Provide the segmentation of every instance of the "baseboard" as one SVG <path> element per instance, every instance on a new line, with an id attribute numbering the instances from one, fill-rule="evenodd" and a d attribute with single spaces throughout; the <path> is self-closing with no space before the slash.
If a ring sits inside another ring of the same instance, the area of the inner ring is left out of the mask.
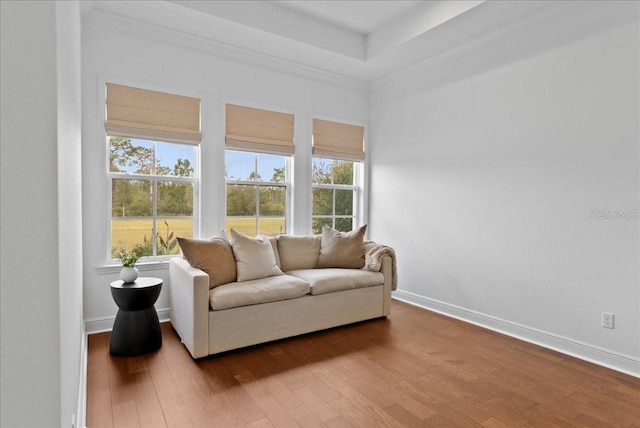
<path id="1" fill-rule="evenodd" d="M 85 320 L 85 328 L 86 334 L 94 334 L 108 331 L 112 330 L 115 319 L 115 314 L 114 316 L 98 318 L 88 319 Z M 162 308 L 160 309 L 156 309 L 158 316 L 160 322 L 165 322 L 169 320 L 170 308 Z"/>
<path id="2" fill-rule="evenodd" d="M 460 307 L 402 290 L 393 291 L 393 298 L 434 312 L 460 320 L 528 342 L 614 370 L 636 377 L 640 379 L 640 359 L 588 344 L 540 330 Z"/>

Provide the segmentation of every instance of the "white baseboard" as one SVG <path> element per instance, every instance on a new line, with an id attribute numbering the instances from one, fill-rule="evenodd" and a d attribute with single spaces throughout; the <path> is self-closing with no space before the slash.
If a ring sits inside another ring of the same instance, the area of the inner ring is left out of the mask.
<path id="1" fill-rule="evenodd" d="M 393 298 L 447 316 L 525 341 L 608 368 L 636 377 L 640 379 L 640 359 L 561 336 L 474 311 L 402 290 L 393 291 Z"/>
<path id="2" fill-rule="evenodd" d="M 114 316 L 98 318 L 88 319 L 85 320 L 85 328 L 86 334 L 92 334 L 104 332 L 112 330 L 115 319 L 115 314 Z M 160 309 L 156 309 L 158 316 L 160 322 L 165 322 L 169 320 L 170 308 L 162 308 Z"/>

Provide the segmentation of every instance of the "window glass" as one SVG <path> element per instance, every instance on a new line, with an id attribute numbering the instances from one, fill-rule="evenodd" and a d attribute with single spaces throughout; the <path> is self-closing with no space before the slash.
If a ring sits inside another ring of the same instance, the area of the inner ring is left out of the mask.
<path id="1" fill-rule="evenodd" d="M 277 236 L 281 234 L 285 234 L 286 230 L 286 220 L 283 216 L 279 218 L 260 218 L 258 224 L 259 222 L 259 234 L 273 237 Z"/>
<path id="2" fill-rule="evenodd" d="M 320 158 L 313 158 L 312 175 L 312 182 L 315 184 L 332 184 L 332 175 L 331 168 L 332 160 Z"/>
<path id="3" fill-rule="evenodd" d="M 151 216 L 153 212 L 153 182 L 148 180 L 138 180 L 112 179 L 112 200 L 111 204 L 112 210 L 112 217 L 132 217 Z"/>
<path id="4" fill-rule="evenodd" d="M 133 250 L 137 246 L 141 245 L 146 247 L 148 243 L 152 249 L 151 239 L 153 231 L 153 218 L 149 217 L 141 218 L 131 218 L 113 217 L 111 221 L 111 231 L 112 253 L 119 249 Z"/>
<path id="5" fill-rule="evenodd" d="M 152 174 L 154 163 L 154 144 L 152 141 L 120 137 L 111 137 L 109 147 L 110 162 L 109 169 L 110 172 L 118 172 L 134 174 Z"/>
<path id="6" fill-rule="evenodd" d="M 226 231 L 228 237 L 232 228 L 236 231 L 248 236 L 257 236 L 257 224 L 255 218 L 247 218 L 227 217 L 226 222 Z"/>
<path id="7" fill-rule="evenodd" d="M 312 183 L 312 233 L 320 234 L 324 224 L 342 231 L 351 231 L 355 224 L 358 186 L 355 173 L 358 162 L 317 158 L 313 158 Z"/>
<path id="8" fill-rule="evenodd" d="M 239 217 L 248 216 L 256 216 L 256 192 L 257 186 L 252 185 L 227 184 L 227 216 Z"/>
<path id="9" fill-rule="evenodd" d="M 284 217 L 285 211 L 286 188 L 279 186 L 261 186 L 259 191 L 260 213 L 264 216 L 273 216 Z"/>
<path id="10" fill-rule="evenodd" d="M 339 231 L 346 232 L 350 232 L 353 228 L 353 219 L 351 218 L 336 218 L 335 220 L 335 224 L 334 228 Z"/>
<path id="11" fill-rule="evenodd" d="M 354 190 L 347 190 L 337 189 L 334 190 L 335 200 L 335 215 L 346 215 L 350 216 L 353 214 L 354 194 Z"/>
<path id="12" fill-rule="evenodd" d="M 333 160 L 331 167 L 333 179 L 333 184 L 354 185 L 354 162 L 350 161 Z"/>
<path id="13" fill-rule="evenodd" d="M 179 253 L 176 236 L 192 237 L 194 228 L 194 190 L 196 173 L 194 165 L 196 147 L 191 145 L 117 137 L 108 137 L 110 158 L 108 176 L 111 183 L 111 240 L 110 244 L 111 256 L 120 249 L 132 250 L 136 249 L 144 256 L 163 256 Z"/>
<path id="14" fill-rule="evenodd" d="M 286 180 L 285 173 L 286 157 L 281 155 L 261 154 L 257 155 L 258 160 L 257 164 L 258 168 L 257 172 L 259 181 L 264 181 L 277 182 L 284 183 Z"/>
<path id="15" fill-rule="evenodd" d="M 330 227 L 333 227 L 333 218 L 329 218 L 317 217 L 312 219 L 312 230 L 313 234 L 321 234 L 323 226 L 326 225 Z"/>
<path id="16" fill-rule="evenodd" d="M 227 150 L 226 153 L 226 157 L 225 172 L 227 180 L 248 180 L 255 179 L 255 154 L 246 152 Z"/>
<path id="17" fill-rule="evenodd" d="M 157 215 L 162 216 L 190 217 L 193 216 L 193 200 L 194 198 L 193 183 L 184 182 L 161 181 L 157 183 Z"/>
<path id="18" fill-rule="evenodd" d="M 263 235 L 274 236 L 286 233 L 287 201 L 287 156 L 226 150 L 226 174 L 227 182 L 226 205 L 226 229 L 228 234 L 233 229 L 249 236 Z"/>
<path id="19" fill-rule="evenodd" d="M 312 205 L 313 209 L 312 214 L 320 216 L 333 215 L 333 189 L 315 188 L 314 187 L 312 197 Z"/>
<path id="20" fill-rule="evenodd" d="M 155 229 L 156 231 L 156 248 L 157 255 L 169 255 L 178 254 L 180 250 L 177 240 L 178 236 L 186 238 L 191 238 L 193 233 L 193 219 L 188 217 L 183 218 L 167 217 L 160 217 L 156 219 Z"/>
<path id="21" fill-rule="evenodd" d="M 194 146 L 158 142 L 156 146 L 157 148 L 157 166 L 156 175 L 168 175 L 186 177 L 194 177 Z"/>

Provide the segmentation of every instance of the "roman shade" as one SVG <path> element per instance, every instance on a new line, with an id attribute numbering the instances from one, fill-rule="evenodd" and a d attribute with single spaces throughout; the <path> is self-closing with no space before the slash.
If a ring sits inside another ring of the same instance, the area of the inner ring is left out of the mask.
<path id="1" fill-rule="evenodd" d="M 313 156 L 340 160 L 363 161 L 365 156 L 364 149 L 364 128 L 359 126 L 351 125 L 318 119 L 313 119 Z"/>
<path id="2" fill-rule="evenodd" d="M 129 137 L 197 145 L 201 142 L 200 119 L 200 99 L 108 83 L 106 83 L 106 119 L 105 128 L 108 135 L 115 136 Z"/>
<path id="3" fill-rule="evenodd" d="M 226 127 L 225 140 L 227 149 L 283 155 L 293 155 L 295 148 L 293 139 L 294 129 L 294 116 L 290 114 L 240 106 L 231 104 L 226 104 Z"/>

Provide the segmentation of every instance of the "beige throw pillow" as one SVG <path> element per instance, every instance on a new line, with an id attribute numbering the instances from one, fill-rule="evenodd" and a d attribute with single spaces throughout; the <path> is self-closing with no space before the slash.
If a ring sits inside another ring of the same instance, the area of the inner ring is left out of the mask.
<path id="1" fill-rule="evenodd" d="M 211 289 L 217 286 L 236 281 L 236 263 L 233 254 L 231 244 L 222 233 L 208 240 L 202 239 L 192 239 L 177 237 L 180 246 L 184 257 L 188 261 L 191 266 L 202 270 L 209 275 L 209 288 Z"/>
<path id="2" fill-rule="evenodd" d="M 282 271 L 286 271 L 302 269 L 312 269 L 316 267 L 320 251 L 321 235 L 304 236 L 282 235 L 278 237 L 278 250 L 280 254 L 281 265 Z"/>
<path id="3" fill-rule="evenodd" d="M 237 278 L 238 282 L 278 275 L 282 275 L 283 273 L 276 263 L 276 259 L 272 245 L 267 237 L 251 238 L 231 229 L 231 243 L 236 262 Z"/>
<path id="4" fill-rule="evenodd" d="M 340 232 L 328 226 L 323 226 L 319 256 L 317 266 L 319 268 L 350 268 L 359 269 L 365 266 L 365 254 L 363 242 L 367 226 L 365 225 L 358 229 L 350 232 Z"/>

